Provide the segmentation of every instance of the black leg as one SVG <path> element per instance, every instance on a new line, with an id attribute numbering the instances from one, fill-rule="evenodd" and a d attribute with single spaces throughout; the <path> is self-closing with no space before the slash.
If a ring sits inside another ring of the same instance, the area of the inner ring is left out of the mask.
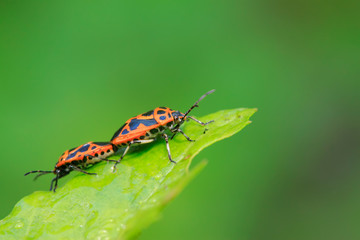
<path id="1" fill-rule="evenodd" d="M 134 140 L 128 143 L 128 144 L 122 155 L 119 160 L 116 161 L 117 160 L 111 160 L 109 161 L 113 161 L 117 162 L 114 165 L 113 172 L 116 172 L 116 165 L 121 162 L 121 161 L 127 153 L 131 145 L 135 143 L 136 144 L 144 144 L 149 143 L 154 141 L 156 139 L 147 139 L 143 140 Z"/>
<path id="2" fill-rule="evenodd" d="M 198 120 L 195 118 L 191 116 L 189 116 L 187 117 L 202 125 L 203 126 L 204 126 L 210 123 L 214 122 L 214 120 L 212 120 L 208 122 L 204 123 L 199 120 Z"/>
<path id="3" fill-rule="evenodd" d="M 50 191 L 56 192 L 56 191 L 58 184 L 59 175 L 56 175 L 56 177 L 52 179 L 51 184 Z M 53 183 L 55 182 L 54 189 L 53 187 Z"/>
<path id="4" fill-rule="evenodd" d="M 188 141 L 194 142 L 195 140 L 190 139 L 183 131 L 179 128 L 177 131 L 181 133 Z"/>
<path id="5" fill-rule="evenodd" d="M 57 175 L 56 177 L 52 179 L 50 189 L 50 191 L 52 191 L 54 182 L 57 178 Z M 55 193 L 55 188 L 54 191 Z"/>
<path id="6" fill-rule="evenodd" d="M 58 185 L 58 181 L 59 177 L 58 174 L 55 180 L 54 193 L 56 190 Z"/>
<path id="7" fill-rule="evenodd" d="M 116 165 L 121 162 L 121 161 L 124 157 L 128 151 L 132 143 L 130 142 L 125 149 L 122 155 L 119 160 L 118 159 L 114 165 L 113 170 L 113 172 L 116 172 Z"/>
<path id="8" fill-rule="evenodd" d="M 68 166 L 72 168 L 76 171 L 78 171 L 88 175 L 97 175 L 97 173 L 90 173 L 83 170 L 73 165 L 70 165 Z"/>
<path id="9" fill-rule="evenodd" d="M 117 160 L 101 159 L 100 160 L 100 161 L 113 162 L 119 163 L 119 161 Z"/>
<path id="10" fill-rule="evenodd" d="M 115 162 L 119 162 L 116 160 L 111 160 L 104 158 L 106 159 L 102 159 L 97 157 L 100 161 Z M 87 154 L 83 156 L 87 157 L 89 160 L 90 160 L 94 158 L 93 156 Z"/>
<path id="11" fill-rule="evenodd" d="M 172 162 L 176 164 L 176 162 L 172 160 L 170 149 L 169 145 L 168 138 L 167 134 L 163 133 L 163 136 L 166 142 L 167 152 L 168 150 L 168 155 L 170 162 Z"/>

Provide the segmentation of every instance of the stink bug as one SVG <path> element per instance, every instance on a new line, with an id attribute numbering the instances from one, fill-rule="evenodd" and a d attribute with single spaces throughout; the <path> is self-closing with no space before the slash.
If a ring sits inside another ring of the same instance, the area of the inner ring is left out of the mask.
<path id="1" fill-rule="evenodd" d="M 90 173 L 83 170 L 87 167 L 101 161 L 116 162 L 118 161 L 114 160 L 109 160 L 105 158 L 113 155 L 117 150 L 116 146 L 108 142 L 89 142 L 76 148 L 71 149 L 64 152 L 60 157 L 58 161 L 55 166 L 54 170 L 50 171 L 45 171 L 39 170 L 35 171 L 31 171 L 25 174 L 25 176 L 31 173 L 39 173 L 34 180 L 43 175 L 50 173 L 54 173 L 56 176 L 52 179 L 51 184 L 50 191 L 52 190 L 55 192 L 58 183 L 58 179 L 62 178 L 68 174 L 72 171 L 78 171 L 90 175 L 96 175 L 96 173 Z"/>
<path id="2" fill-rule="evenodd" d="M 169 145 L 168 136 L 165 132 L 166 129 L 173 133 L 171 139 L 179 132 L 189 141 L 194 141 L 187 136 L 180 128 L 186 119 L 190 119 L 204 126 L 212 122 L 214 120 L 204 123 L 188 115 L 193 108 L 198 107 L 198 103 L 204 98 L 216 90 L 212 90 L 200 97 L 200 99 L 195 104 L 191 106 L 189 110 L 184 114 L 179 111 L 176 111 L 166 107 L 159 107 L 129 119 L 118 131 L 116 131 L 111 140 L 112 144 L 119 147 L 126 147 L 121 157 L 114 165 L 114 170 L 116 169 L 116 165 L 122 160 L 132 145 L 139 144 L 144 144 L 152 142 L 159 136 L 163 137 L 165 140 L 168 153 L 168 157 L 171 162 L 176 163 L 172 159 Z"/>

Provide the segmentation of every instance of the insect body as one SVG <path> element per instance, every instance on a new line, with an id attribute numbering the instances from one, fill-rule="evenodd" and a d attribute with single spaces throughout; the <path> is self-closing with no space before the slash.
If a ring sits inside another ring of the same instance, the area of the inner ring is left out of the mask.
<path id="1" fill-rule="evenodd" d="M 114 171 L 117 164 L 121 161 L 128 151 L 131 145 L 138 144 L 143 144 L 153 142 L 159 135 L 165 139 L 168 153 L 169 160 L 174 163 L 171 156 L 168 138 L 168 135 L 164 132 L 168 130 L 174 134 L 171 139 L 179 132 L 189 141 L 194 141 L 189 138 L 180 128 L 186 119 L 191 119 L 204 126 L 214 121 L 211 121 L 204 123 L 187 114 L 194 108 L 198 107 L 198 103 L 206 96 L 216 90 L 211 90 L 202 96 L 185 114 L 166 107 L 160 107 L 129 119 L 118 131 L 116 131 L 111 140 L 112 144 L 119 147 L 126 147 L 120 159 L 114 164 Z"/>
<path id="2" fill-rule="evenodd" d="M 34 178 L 36 179 L 40 176 L 50 173 L 54 173 L 56 176 L 52 179 L 51 183 L 50 192 L 52 189 L 55 193 L 57 187 L 58 179 L 62 178 L 68 174 L 72 171 L 78 171 L 90 175 L 96 175 L 96 173 L 89 173 L 83 170 L 89 166 L 101 161 L 116 162 L 118 161 L 114 160 L 109 160 L 105 158 L 112 156 L 116 152 L 118 148 L 114 145 L 108 142 L 89 142 L 76 148 L 71 149 L 64 152 L 60 157 L 58 161 L 55 166 L 54 170 L 50 171 L 44 171 L 40 170 L 36 171 L 32 171 L 25 174 L 25 176 L 31 173 L 40 173 Z"/>

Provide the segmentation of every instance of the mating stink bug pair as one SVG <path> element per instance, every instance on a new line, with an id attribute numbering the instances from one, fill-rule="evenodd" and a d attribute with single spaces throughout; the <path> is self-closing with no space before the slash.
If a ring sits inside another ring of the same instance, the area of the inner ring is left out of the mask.
<path id="1" fill-rule="evenodd" d="M 73 171 L 77 171 L 91 175 L 96 175 L 96 173 L 87 173 L 84 169 L 100 161 L 115 162 L 114 171 L 117 165 L 124 157 L 131 146 L 153 142 L 156 138 L 160 136 L 165 139 L 169 160 L 174 163 L 177 163 L 172 159 L 169 144 L 169 138 L 165 131 L 173 133 L 171 140 L 179 131 L 189 141 L 193 141 L 179 128 L 188 118 L 204 126 L 214 121 L 204 123 L 188 115 L 193 108 L 198 107 L 198 103 L 204 98 L 216 90 L 211 90 L 205 94 L 184 114 L 166 107 L 160 107 L 129 119 L 113 136 L 110 142 L 89 142 L 78 147 L 65 151 L 60 157 L 53 171 L 45 171 L 39 170 L 26 173 L 25 176 L 31 173 L 39 173 L 35 179 L 45 174 L 52 173 L 56 175 L 52 180 L 50 190 L 56 191 L 58 180 Z M 109 160 L 107 158 L 115 154 L 120 147 L 126 147 L 119 160 Z"/>

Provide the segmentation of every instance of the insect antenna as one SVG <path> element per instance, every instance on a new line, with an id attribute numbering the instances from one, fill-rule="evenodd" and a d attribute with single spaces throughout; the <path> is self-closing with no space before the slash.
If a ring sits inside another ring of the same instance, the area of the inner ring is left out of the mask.
<path id="1" fill-rule="evenodd" d="M 190 112 L 191 111 L 196 107 L 198 107 L 198 103 L 202 100 L 208 95 L 214 92 L 216 90 L 214 89 L 210 91 L 201 96 L 189 109 L 184 115 L 182 119 L 185 119 L 186 117 Z M 183 121 L 181 121 L 181 122 L 177 124 L 174 128 L 174 129 L 178 129 L 179 128 Z M 175 138 L 174 137 L 177 133 L 177 131 L 172 135 L 171 139 Z"/>
<path id="2" fill-rule="evenodd" d="M 202 100 L 208 95 L 214 92 L 216 90 L 214 89 L 210 91 L 201 96 L 198 100 L 198 101 L 193 104 L 193 106 L 191 106 L 189 110 L 184 114 L 183 118 L 185 118 L 190 112 L 190 111 L 196 107 L 198 107 L 198 103 Z"/>
<path id="3" fill-rule="evenodd" d="M 53 173 L 53 171 L 46 171 L 39 170 L 35 171 L 31 171 L 27 173 L 24 174 L 24 176 L 27 176 L 28 174 L 35 173 L 39 173 L 36 177 L 35 175 L 34 181 L 39 177 L 46 174 L 51 173 Z"/>
<path id="4" fill-rule="evenodd" d="M 49 173 L 54 173 L 51 171 L 47 172 L 49 171 L 47 171 L 45 172 L 40 173 L 36 176 L 35 177 L 33 180 L 35 181 L 36 180 L 41 176 Z"/>

